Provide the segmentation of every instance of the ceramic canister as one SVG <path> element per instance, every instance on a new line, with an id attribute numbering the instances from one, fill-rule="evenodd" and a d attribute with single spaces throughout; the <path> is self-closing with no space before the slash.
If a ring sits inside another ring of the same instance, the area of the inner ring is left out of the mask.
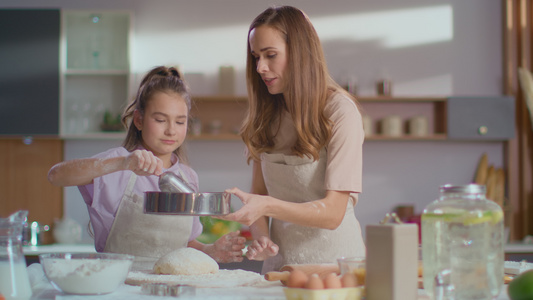
<path id="1" fill-rule="evenodd" d="M 429 133 L 428 125 L 428 121 L 427 117 L 423 116 L 415 116 L 409 120 L 408 125 L 409 130 L 409 134 L 413 136 L 427 136 Z"/>
<path id="2" fill-rule="evenodd" d="M 397 115 L 392 115 L 385 117 L 382 121 L 382 134 L 388 136 L 392 136 L 397 137 L 402 135 L 403 134 L 402 121 L 401 117 Z"/>

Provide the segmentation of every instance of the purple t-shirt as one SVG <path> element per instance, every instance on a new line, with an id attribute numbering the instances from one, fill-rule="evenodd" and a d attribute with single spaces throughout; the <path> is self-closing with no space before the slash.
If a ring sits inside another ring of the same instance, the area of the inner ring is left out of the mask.
<path id="1" fill-rule="evenodd" d="M 103 251 L 117 211 L 129 180 L 133 172 L 128 170 L 115 172 L 100 177 L 94 178 L 93 183 L 78 187 L 87 206 L 91 223 L 94 231 L 95 249 L 99 252 Z M 171 171 L 179 175 L 179 169 L 183 173 L 189 184 L 196 192 L 199 190 L 198 177 L 195 171 L 191 168 L 178 162 L 178 157 L 173 154 L 172 161 L 172 167 L 163 171 Z M 159 177 L 152 174 L 152 176 L 138 176 L 134 188 L 134 193 L 138 194 L 142 196 L 147 191 L 160 191 L 158 183 Z M 123 147 L 117 147 L 98 154 L 92 157 L 103 159 L 122 156 L 126 156 L 130 153 Z M 202 232 L 203 228 L 197 216 L 193 216 L 192 229 L 189 241 L 195 240 Z"/>

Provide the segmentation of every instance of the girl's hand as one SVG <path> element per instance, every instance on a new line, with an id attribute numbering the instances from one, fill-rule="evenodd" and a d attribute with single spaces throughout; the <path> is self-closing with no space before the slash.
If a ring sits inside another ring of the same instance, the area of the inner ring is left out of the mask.
<path id="1" fill-rule="evenodd" d="M 277 255 L 279 250 L 279 246 L 277 245 L 269 238 L 265 236 L 262 236 L 258 239 L 253 241 L 251 245 L 249 246 L 247 251 L 246 256 L 249 260 L 253 260 L 262 261 L 267 259 L 270 257 Z"/>
<path id="2" fill-rule="evenodd" d="M 204 251 L 207 254 L 211 257 L 217 262 L 222 263 L 241 262 L 243 259 L 243 253 L 242 249 L 246 246 L 244 245 L 246 238 L 239 236 L 240 231 L 234 231 L 236 232 L 231 232 L 219 238 L 215 243 L 211 244 L 205 246 Z"/>
<path id="3" fill-rule="evenodd" d="M 252 224 L 261 217 L 266 215 L 266 210 L 267 206 L 266 196 L 254 194 L 247 193 L 237 188 L 233 188 L 225 191 L 226 192 L 237 196 L 241 200 L 244 205 L 238 210 L 234 212 L 227 215 L 221 216 L 215 217 L 224 220 L 235 221 L 248 226 Z"/>
<path id="4" fill-rule="evenodd" d="M 152 152 L 145 150 L 135 150 L 128 155 L 125 159 L 124 164 L 124 169 L 131 170 L 138 175 L 143 176 L 156 175 L 158 176 L 162 174 L 163 167 L 163 163 L 161 159 L 155 156 Z"/>

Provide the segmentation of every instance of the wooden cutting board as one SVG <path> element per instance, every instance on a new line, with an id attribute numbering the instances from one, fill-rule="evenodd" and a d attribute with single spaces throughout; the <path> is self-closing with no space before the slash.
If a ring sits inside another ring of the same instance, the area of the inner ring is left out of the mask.
<path id="1" fill-rule="evenodd" d="M 486 184 L 486 197 L 491 200 L 495 201 L 496 178 L 496 170 L 494 166 L 490 165 L 487 171 L 486 181 L 485 186 Z"/>
<path id="2" fill-rule="evenodd" d="M 130 271 L 126 279 L 125 283 L 129 285 L 141 285 L 145 283 L 176 285 L 179 284 L 184 285 L 188 285 L 197 287 L 210 288 L 237 287 L 242 286 L 252 286 L 261 282 L 263 279 L 261 275 L 257 273 L 249 271 L 237 269 L 238 270 L 228 270 L 222 269 L 214 274 L 190 275 L 171 275 L 155 274 L 150 271 L 145 270 L 135 271 Z"/>
<path id="3" fill-rule="evenodd" d="M 477 184 L 484 185 L 486 184 L 488 167 L 488 156 L 485 152 L 481 157 L 478 164 L 477 170 L 475 175 L 474 182 Z"/>
<path id="4" fill-rule="evenodd" d="M 498 168 L 497 170 L 496 168 L 496 176 L 494 194 L 494 199 L 491 200 L 493 200 L 497 203 L 504 209 L 505 189 L 505 176 L 504 172 L 502 168 Z"/>

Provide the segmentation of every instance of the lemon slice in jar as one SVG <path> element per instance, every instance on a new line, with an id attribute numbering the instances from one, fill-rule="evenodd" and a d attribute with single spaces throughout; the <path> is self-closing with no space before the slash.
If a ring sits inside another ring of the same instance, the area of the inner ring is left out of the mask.
<path id="1" fill-rule="evenodd" d="M 447 209 L 447 211 L 445 212 L 440 211 L 428 213 L 424 213 L 422 216 L 422 220 L 427 219 L 428 219 L 447 222 L 462 222 L 461 219 L 464 214 L 465 216 L 465 212 L 466 211 L 457 209 L 451 210 L 453 209 Z"/>
<path id="2" fill-rule="evenodd" d="M 434 218 L 439 219 L 445 222 L 450 222 L 461 223 L 466 226 L 484 223 L 489 221 L 492 225 L 500 222 L 503 217 L 503 212 L 499 211 L 487 211 L 480 214 L 474 214 L 466 212 L 462 210 L 456 210 L 458 211 L 443 213 L 433 213 L 425 214 L 421 217 L 424 219 L 429 218 L 433 219 Z"/>
<path id="3" fill-rule="evenodd" d="M 484 223 L 489 222 L 492 224 L 495 224 L 499 222 L 503 217 L 503 212 L 499 211 L 487 211 L 485 212 L 484 212 L 480 215 L 472 215 L 470 214 L 463 219 L 463 224 L 466 225 L 472 225 Z"/>

